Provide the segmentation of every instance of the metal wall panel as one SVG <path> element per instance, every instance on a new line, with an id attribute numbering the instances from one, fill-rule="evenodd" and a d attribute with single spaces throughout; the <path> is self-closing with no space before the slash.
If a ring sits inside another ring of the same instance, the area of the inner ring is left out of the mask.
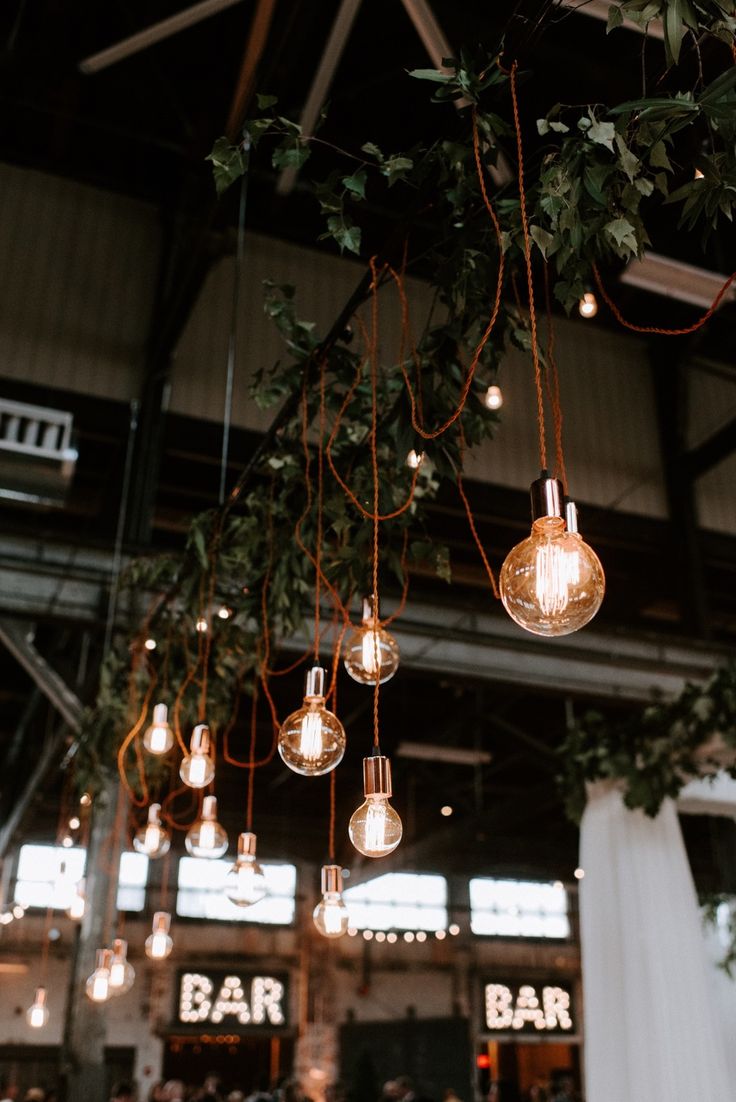
<path id="1" fill-rule="evenodd" d="M 690 371 L 688 446 L 693 449 L 708 439 L 736 416 L 736 371 L 729 377 L 728 373 L 696 365 Z M 703 528 L 736 534 L 736 456 L 732 455 L 696 481 L 699 522 Z"/>
<path id="2" fill-rule="evenodd" d="M 155 210 L 146 204 L 60 178 L 7 165 L 0 165 L 2 212 L 0 216 L 0 270 L 3 274 L 0 302 L 0 376 L 127 401 L 139 392 L 144 342 L 147 334 L 159 259 L 160 237 Z"/>

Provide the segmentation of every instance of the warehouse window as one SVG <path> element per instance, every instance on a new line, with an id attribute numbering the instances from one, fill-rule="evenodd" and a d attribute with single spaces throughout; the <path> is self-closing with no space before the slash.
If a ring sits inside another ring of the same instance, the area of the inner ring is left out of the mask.
<path id="1" fill-rule="evenodd" d="M 86 852 L 82 847 L 64 847 L 39 844 L 26 844 L 20 848 L 16 877 L 15 900 L 25 906 L 33 908 L 45 908 L 52 907 L 56 910 L 67 910 L 77 883 L 85 874 Z M 136 912 L 144 910 L 148 867 L 148 859 L 145 855 L 126 851 L 121 856 L 117 901 L 117 908 L 123 911 Z"/>
<path id="2" fill-rule="evenodd" d="M 501 879 L 478 878 L 470 880 L 471 931 L 476 934 L 515 937 L 548 938 L 567 938 L 570 933 L 567 896 L 564 886 L 559 882 L 553 883 Z"/>
<path id="3" fill-rule="evenodd" d="M 344 901 L 348 908 L 351 928 L 359 929 L 386 930 L 420 930 L 431 931 L 444 930 L 447 926 L 447 882 L 443 876 L 431 874 L 403 873 L 388 873 L 347 889 L 343 893 Z"/>
<path id="4" fill-rule="evenodd" d="M 179 916 L 221 921 L 239 921 L 268 924 L 292 924 L 295 913 L 296 867 L 290 864 L 262 865 L 268 889 L 268 893 L 264 899 L 248 907 L 240 907 L 230 901 L 224 893 L 224 883 L 227 873 L 232 866 L 232 860 L 206 860 L 184 857 L 179 860 L 176 909 Z"/>

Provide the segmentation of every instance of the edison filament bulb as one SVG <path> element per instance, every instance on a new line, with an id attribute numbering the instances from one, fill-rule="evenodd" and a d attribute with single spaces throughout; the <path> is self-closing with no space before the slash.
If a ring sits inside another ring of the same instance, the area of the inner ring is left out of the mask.
<path id="1" fill-rule="evenodd" d="M 313 921 L 318 931 L 325 937 L 331 939 L 338 938 L 345 934 L 349 923 L 349 917 L 347 908 L 342 898 L 342 869 L 339 865 L 332 864 L 321 867 L 321 881 L 322 899 L 315 908 L 313 914 Z"/>
<path id="2" fill-rule="evenodd" d="M 113 942 L 112 949 L 112 957 L 109 970 L 109 995 L 113 996 L 125 994 L 132 988 L 135 980 L 135 971 L 127 958 L 127 941 L 117 937 Z"/>
<path id="3" fill-rule="evenodd" d="M 101 1003 L 107 1001 L 110 997 L 110 968 L 112 961 L 112 952 L 108 949 L 97 950 L 95 969 L 86 981 L 86 995 L 94 1002 Z"/>
<path id="4" fill-rule="evenodd" d="M 588 319 L 595 317 L 598 311 L 598 303 L 595 294 L 591 291 L 586 291 L 580 299 L 578 305 L 578 311 L 581 317 Z"/>
<path id="5" fill-rule="evenodd" d="M 252 906 L 266 896 L 267 890 L 265 875 L 256 858 L 256 835 L 250 831 L 239 834 L 237 859 L 225 878 L 225 894 L 234 903 L 242 907 Z"/>
<path id="6" fill-rule="evenodd" d="M 47 1004 L 47 993 L 45 987 L 40 987 L 36 989 L 34 1000 L 26 1012 L 26 1019 L 27 1023 L 31 1028 L 38 1029 L 42 1028 L 48 1023 L 49 1017 L 49 1012 Z"/>
<path id="7" fill-rule="evenodd" d="M 512 549 L 503 564 L 500 575 L 500 593 L 506 610 L 515 622 L 532 633 L 544 636 L 557 636 L 569 634 L 585 626 L 598 611 L 605 592 L 605 577 L 597 554 L 585 543 L 577 529 L 577 515 L 573 502 L 567 510 L 569 529 L 563 516 L 560 482 L 544 475 L 532 485 L 532 531 L 530 536 Z"/>
<path id="8" fill-rule="evenodd" d="M 163 857 L 169 850 L 171 843 L 171 838 L 167 829 L 163 826 L 160 816 L 161 807 L 159 803 L 154 803 L 149 806 L 147 823 L 136 832 L 133 841 L 133 846 L 136 851 L 144 854 L 152 859 Z"/>
<path id="9" fill-rule="evenodd" d="M 363 605 L 362 625 L 347 639 L 344 651 L 344 664 L 346 670 L 353 679 L 362 684 L 375 685 L 377 677 L 381 684 L 392 678 L 399 666 L 399 647 L 394 637 L 381 626 L 375 596 L 364 598 Z"/>
<path id="10" fill-rule="evenodd" d="M 503 396 L 501 388 L 495 384 L 488 387 L 482 401 L 488 409 L 494 411 L 502 407 L 503 403 Z"/>
<path id="11" fill-rule="evenodd" d="M 75 921 L 81 921 L 84 914 L 86 905 L 85 886 L 85 879 L 81 878 L 76 884 L 74 888 L 74 893 L 66 910 L 68 917 Z"/>
<path id="12" fill-rule="evenodd" d="M 308 671 L 303 706 L 287 717 L 280 729 L 278 740 L 278 748 L 280 755 L 287 766 L 300 775 L 317 776 L 329 772 L 338 765 L 344 755 L 346 739 L 344 728 L 338 718 L 326 708 L 324 690 L 326 671 L 323 667 L 315 666 Z"/>
<path id="13" fill-rule="evenodd" d="M 165 912 L 156 912 L 153 917 L 152 932 L 145 941 L 145 953 L 151 960 L 158 961 L 166 959 L 172 951 L 173 945 L 173 940 L 170 935 L 171 914 Z"/>
<path id="14" fill-rule="evenodd" d="M 174 743 L 174 735 L 168 721 L 168 715 L 167 704 L 159 703 L 154 707 L 152 724 L 146 729 L 143 738 L 143 743 L 146 750 L 154 755 L 163 755 L 171 749 Z"/>
<path id="15" fill-rule="evenodd" d="M 215 763 L 211 754 L 212 746 L 208 725 L 200 724 L 194 728 L 190 742 L 190 753 L 183 758 L 180 769 L 180 776 L 183 783 L 195 789 L 204 788 L 212 782 L 215 774 Z"/>
<path id="16" fill-rule="evenodd" d="M 206 796 L 203 801 L 201 818 L 196 821 L 189 830 L 185 838 L 185 845 L 188 852 L 195 858 L 216 859 L 222 857 L 228 849 L 228 836 L 224 829 L 217 820 L 217 801 L 215 796 Z"/>
<path id="17" fill-rule="evenodd" d="M 365 801 L 353 814 L 349 823 L 349 836 L 356 849 L 365 856 L 375 858 L 387 855 L 397 848 L 402 838 L 403 830 L 401 819 L 389 802 L 392 792 L 390 760 L 383 755 L 375 754 L 363 760 L 364 787 Z"/>

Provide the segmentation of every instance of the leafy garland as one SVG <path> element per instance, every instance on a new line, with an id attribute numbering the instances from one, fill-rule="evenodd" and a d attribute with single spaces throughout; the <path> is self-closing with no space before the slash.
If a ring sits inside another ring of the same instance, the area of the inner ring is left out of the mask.
<path id="1" fill-rule="evenodd" d="M 321 513 L 312 487 L 316 463 L 324 463 L 326 438 L 333 431 L 330 459 L 359 501 L 370 500 L 370 470 L 365 458 L 371 423 L 371 388 L 363 369 L 371 354 L 369 335 L 356 314 L 353 339 L 321 340 L 312 324 L 298 318 L 294 288 L 267 285 L 265 309 L 283 335 L 291 360 L 258 373 L 252 395 L 263 408 L 285 402 L 289 413 L 237 502 L 193 518 L 185 553 L 135 561 L 123 581 L 134 605 L 147 592 L 154 600 L 132 642 L 110 656 L 103 667 L 100 694 L 86 721 L 77 758 L 77 781 L 90 788 L 115 751 L 136 805 L 145 807 L 152 787 L 166 784 L 139 752 L 137 740 L 154 697 L 171 700 L 177 737 L 203 717 L 224 736 L 238 719 L 240 698 L 268 685 L 277 644 L 296 634 L 313 599 L 316 577 L 332 596 L 338 626 L 352 597 L 368 590 L 370 527 L 337 481 L 325 471 Z M 424 530 L 425 505 L 445 486 L 459 483 L 465 453 L 492 435 L 497 418 L 481 402 L 481 393 L 495 378 L 509 343 L 528 351 L 531 338 L 514 283 L 514 271 L 523 265 L 524 242 L 518 189 L 508 186 L 487 203 L 483 179 L 511 134 L 507 74 L 496 51 L 448 62 L 448 71 L 419 70 L 410 75 L 434 83 L 436 102 L 462 98 L 469 104 L 461 137 L 389 155 L 370 142 L 346 154 L 349 171 L 336 170 L 314 188 L 329 237 L 348 252 L 361 252 L 360 205 L 390 188 L 415 197 L 432 195 L 433 241 L 422 259 L 432 278 L 436 307 L 416 338 L 405 316 L 403 348 L 379 369 L 380 416 L 377 432 L 382 514 L 410 506 L 382 525 L 382 568 L 404 586 L 413 563 L 433 561 L 438 575 L 450 581 L 448 549 L 432 545 Z M 553 107 L 536 127 L 551 143 L 526 171 L 531 238 L 554 279 L 554 294 L 569 312 L 590 283 L 593 266 L 639 257 L 649 241 L 645 218 L 662 203 L 680 204 L 681 224 L 708 237 L 736 205 L 736 65 L 706 84 L 700 77 L 694 89 L 613 106 Z M 641 722 L 612 727 L 594 718 L 568 736 L 563 751 L 568 808 L 577 813 L 585 781 L 609 776 L 625 783 L 628 803 L 654 813 L 664 797 L 675 793 L 696 761 L 696 750 L 719 716 L 723 737 L 733 740 L 734 673 L 719 673 L 706 692 L 690 688 L 676 704 L 649 709 Z M 259 117 L 249 121 L 243 144 L 217 140 L 210 156 L 219 192 L 245 172 L 251 148 L 270 142 L 272 167 L 304 166 L 315 138 L 305 138 L 296 122 L 274 113 L 275 97 L 258 96 Z M 619 12 L 640 21 L 665 18 L 667 59 L 678 60 L 685 34 L 703 32 L 733 41 L 735 3 L 625 0 Z M 388 283 L 402 294 L 402 273 L 381 266 L 371 292 Z M 404 463 L 410 448 L 427 452 L 427 460 L 413 478 Z M 692 179 L 691 145 L 706 139 L 709 151 L 697 157 L 703 178 Z M 445 425 L 447 430 L 425 445 L 421 430 Z M 144 646 L 149 633 L 158 643 L 154 652 Z"/>

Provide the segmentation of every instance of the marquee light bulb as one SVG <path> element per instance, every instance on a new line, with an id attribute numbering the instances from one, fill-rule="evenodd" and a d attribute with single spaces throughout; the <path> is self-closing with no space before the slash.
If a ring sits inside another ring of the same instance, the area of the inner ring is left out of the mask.
<path id="1" fill-rule="evenodd" d="M 143 744 L 146 750 L 154 755 L 163 755 L 171 749 L 174 743 L 174 735 L 168 721 L 168 715 L 167 704 L 159 703 L 154 707 L 152 724 L 146 729 L 143 738 Z"/>
<path id="2" fill-rule="evenodd" d="M 401 840 L 403 831 L 401 819 L 389 802 L 392 792 L 390 760 L 383 755 L 375 754 L 363 760 L 364 787 L 365 801 L 353 814 L 349 823 L 349 836 L 356 849 L 365 856 L 375 858 L 387 855 L 397 848 Z"/>
<path id="3" fill-rule="evenodd" d="M 578 305 L 578 311 L 581 317 L 588 319 L 595 317 L 598 311 L 598 303 L 595 294 L 591 291 L 586 291 L 580 299 Z"/>
<path id="4" fill-rule="evenodd" d="M 265 875 L 256 858 L 256 835 L 250 831 L 239 834 L 237 859 L 225 878 L 225 894 L 235 904 L 242 907 L 252 906 L 266 896 L 267 890 Z"/>
<path id="5" fill-rule="evenodd" d="M 329 772 L 339 764 L 345 752 L 346 737 L 344 729 L 338 718 L 325 707 L 324 687 L 327 670 L 315 665 L 307 673 L 303 706 L 287 717 L 280 729 L 278 740 L 278 750 L 285 764 L 296 773 L 307 776 L 318 776 Z"/>
<path id="6" fill-rule="evenodd" d="M 127 958 L 127 941 L 118 937 L 113 941 L 112 952 L 112 957 L 109 970 L 109 996 L 115 996 L 127 993 L 133 986 L 135 979 L 135 971 Z"/>
<path id="7" fill-rule="evenodd" d="M 171 838 L 167 829 L 163 826 L 160 816 L 161 804 L 154 803 L 149 806 L 147 823 L 136 832 L 133 841 L 133 846 L 136 851 L 144 854 L 151 859 L 163 857 L 169 850 L 171 843 Z"/>
<path id="8" fill-rule="evenodd" d="M 154 961 L 160 961 L 166 959 L 172 951 L 173 945 L 173 940 L 170 935 L 171 915 L 167 912 L 156 912 L 153 917 L 152 932 L 145 941 L 145 951 L 147 956 Z"/>
<path id="9" fill-rule="evenodd" d="M 322 898 L 313 911 L 313 921 L 318 931 L 326 938 L 333 939 L 343 936 L 347 930 L 349 922 L 348 910 L 342 898 L 341 888 L 342 884 L 342 870 L 339 865 L 332 864 L 321 867 L 321 882 Z"/>
<path id="10" fill-rule="evenodd" d="M 544 636 L 566 635 L 580 629 L 592 619 L 600 607 L 605 591 L 605 577 L 598 557 L 582 538 L 577 529 L 577 515 L 574 503 L 569 503 L 567 509 L 567 527 L 562 511 L 560 483 L 544 474 L 532 486 L 532 531 L 530 536 L 512 549 L 503 564 L 500 575 L 500 591 L 504 607 L 515 622 L 531 633 Z"/>
<path id="11" fill-rule="evenodd" d="M 107 1001 L 110 997 L 110 968 L 112 961 L 112 952 L 108 949 L 101 949 L 96 952 L 96 965 L 95 969 L 86 981 L 86 993 L 92 1002 L 101 1003 Z"/>
<path id="12" fill-rule="evenodd" d="M 85 879 L 81 878 L 76 884 L 74 888 L 74 892 L 69 905 L 66 910 L 67 916 L 75 921 L 81 921 L 84 914 L 86 905 L 85 886 Z"/>
<path id="13" fill-rule="evenodd" d="M 195 789 L 207 787 L 214 780 L 215 770 L 215 763 L 211 754 L 211 740 L 208 725 L 200 724 L 194 727 L 190 742 L 190 753 L 183 758 L 180 768 L 180 776 L 183 783 Z"/>
<path id="14" fill-rule="evenodd" d="M 377 673 L 381 684 L 392 678 L 399 666 L 399 647 L 394 637 L 381 626 L 376 598 L 372 595 L 363 599 L 362 625 L 347 639 L 344 652 L 344 666 L 349 675 L 356 681 L 362 684 L 375 685 Z"/>
<path id="15" fill-rule="evenodd" d="M 503 395 L 500 387 L 494 384 L 488 387 L 483 399 L 485 406 L 490 410 L 494 411 L 502 407 L 503 403 Z"/>
<path id="16" fill-rule="evenodd" d="M 47 1005 L 47 993 L 45 987 L 40 987 L 36 989 L 34 1001 L 25 1014 L 27 1023 L 31 1028 L 38 1029 L 42 1028 L 48 1023 L 49 1017 L 49 1011 Z"/>
<path id="17" fill-rule="evenodd" d="M 228 835 L 217 819 L 217 800 L 215 796 L 206 796 L 203 801 L 201 818 L 194 823 L 187 833 L 185 839 L 185 845 L 188 852 L 195 858 L 216 859 L 222 857 L 228 849 Z"/>

